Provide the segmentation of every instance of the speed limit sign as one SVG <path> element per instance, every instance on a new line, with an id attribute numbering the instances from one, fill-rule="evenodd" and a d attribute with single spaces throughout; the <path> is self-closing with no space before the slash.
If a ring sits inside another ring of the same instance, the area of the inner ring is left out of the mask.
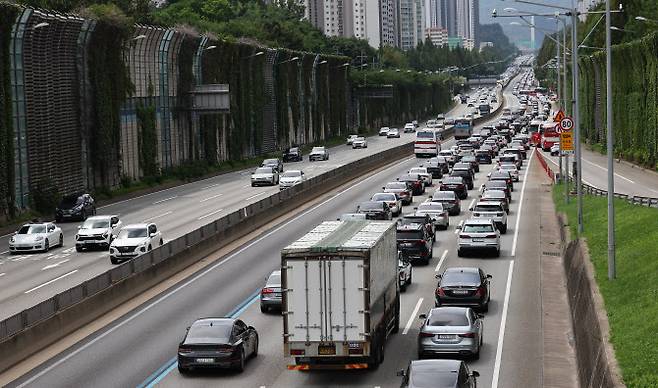
<path id="1" fill-rule="evenodd" d="M 563 118 L 560 122 L 560 127 L 561 127 L 563 131 L 571 131 L 573 127 L 574 123 L 571 117 L 565 117 L 567 118 Z"/>

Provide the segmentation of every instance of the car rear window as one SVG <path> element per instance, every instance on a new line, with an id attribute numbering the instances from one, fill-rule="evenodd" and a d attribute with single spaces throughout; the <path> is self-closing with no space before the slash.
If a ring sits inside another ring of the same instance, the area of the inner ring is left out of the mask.
<path id="1" fill-rule="evenodd" d="M 399 224 L 401 225 L 420 224 L 420 225 L 424 224 L 427 220 L 425 216 L 405 216 L 399 220 Z"/>
<path id="2" fill-rule="evenodd" d="M 365 210 L 378 210 L 382 209 L 382 204 L 378 202 L 365 202 L 360 205 L 360 209 Z"/>
<path id="3" fill-rule="evenodd" d="M 436 311 L 431 314 L 428 320 L 428 326 L 465 326 L 469 325 L 468 319 L 464 310 L 461 311 Z"/>
<path id="4" fill-rule="evenodd" d="M 418 138 L 429 139 L 434 139 L 435 135 L 434 132 L 428 131 L 420 131 L 416 133 L 416 137 Z"/>
<path id="5" fill-rule="evenodd" d="M 487 212 L 494 212 L 501 211 L 501 209 L 499 205 L 491 204 L 480 204 L 475 206 L 474 211 Z"/>
<path id="6" fill-rule="evenodd" d="M 270 276 L 267 280 L 266 284 L 269 285 L 281 285 L 281 274 L 279 273 L 274 273 L 270 275 Z"/>
<path id="7" fill-rule="evenodd" d="M 264 167 L 256 169 L 255 173 L 258 174 L 263 174 L 272 173 L 272 168 L 270 167 Z"/>
<path id="8" fill-rule="evenodd" d="M 418 207 L 418 211 L 438 211 L 440 212 L 444 210 L 442 205 L 441 203 L 431 202 L 427 202 L 420 204 Z"/>
<path id="9" fill-rule="evenodd" d="M 186 337 L 185 343 L 191 344 L 212 343 L 225 343 L 229 341 L 232 328 L 232 322 L 213 321 L 213 322 L 196 323 L 191 326 Z"/>
<path id="10" fill-rule="evenodd" d="M 381 193 L 379 194 L 377 194 L 373 195 L 372 200 L 373 201 L 395 201 L 396 199 L 395 194 Z"/>
<path id="11" fill-rule="evenodd" d="M 462 227 L 462 231 L 465 233 L 487 233 L 494 232 L 493 226 L 488 224 L 467 224 Z"/>
<path id="12" fill-rule="evenodd" d="M 419 240 L 423 239 L 423 235 L 422 231 L 416 230 L 398 230 L 397 233 L 397 240 Z"/>
<path id="13" fill-rule="evenodd" d="M 385 186 L 386 189 L 399 189 L 403 190 L 407 188 L 407 185 L 404 183 L 399 183 L 395 182 L 397 183 L 390 183 Z"/>
<path id="14" fill-rule="evenodd" d="M 445 286 L 456 285 L 475 285 L 480 284 L 480 278 L 478 273 L 476 272 L 446 271 L 442 277 L 441 285 Z"/>

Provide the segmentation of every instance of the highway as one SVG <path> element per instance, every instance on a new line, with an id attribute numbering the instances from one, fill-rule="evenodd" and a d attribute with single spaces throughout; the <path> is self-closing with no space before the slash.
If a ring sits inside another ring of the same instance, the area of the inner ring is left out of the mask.
<path id="1" fill-rule="evenodd" d="M 269 273 L 280 265 L 279 250 L 323 220 L 331 220 L 346 212 L 354 211 L 356 204 L 367 199 L 385 184 L 422 162 L 412 157 L 390 165 L 361 179 L 350 182 L 272 229 L 254 234 L 252 239 L 180 283 L 172 284 L 168 289 L 125 314 L 117 315 L 115 320 L 43 363 L 22 366 L 30 371 L 7 386 L 62 387 L 92 386 L 99 387 L 154 386 L 173 387 L 217 386 L 252 387 L 398 387 L 401 381 L 394 374 L 416 356 L 416 338 L 421 321 L 416 317 L 433 306 L 435 273 L 452 266 L 479 266 L 492 276 L 492 302 L 485 319 L 484 345 L 480 359 L 469 364 L 481 374 L 478 387 L 541 387 L 542 365 L 541 299 L 539 284 L 539 219 L 533 211 L 542 184 L 548 181 L 532 154 L 524 163 L 521 182 L 515 184 L 507 234 L 502 237 L 501 258 L 473 256 L 459 259 L 456 254 L 456 226 L 469 215 L 468 208 L 492 166 L 483 165 L 468 199 L 462 202 L 462 215 L 451 218 L 449 230 L 437 232 L 433 259 L 428 266 L 416 266 L 413 270 L 413 283 L 401 297 L 401 331 L 388 340 L 384 364 L 375 371 L 345 371 L 299 372 L 286 370 L 287 361 L 282 355 L 281 316 L 261 313 L 257 302 L 257 293 Z M 176 369 L 175 358 L 177 345 L 185 330 L 196 318 L 207 316 L 240 316 L 247 324 L 255 326 L 260 335 L 259 356 L 248 362 L 245 372 L 204 372 L 182 377 Z M 415 204 L 425 200 L 423 196 L 415 198 Z M 448 147 L 454 143 L 451 139 L 443 144 Z M 44 349 L 44 358 L 53 350 Z M 406 206 L 407 212 L 414 206 Z"/>
<path id="2" fill-rule="evenodd" d="M 230 173 L 156 192 L 136 198 L 99 207 L 98 214 L 118 214 L 125 225 L 149 221 L 155 223 L 162 232 L 165 241 L 176 238 L 273 193 L 279 190 L 278 186 L 251 188 L 250 182 L 251 169 Z M 27 253 L 14 256 L 5 251 L 0 254 L 0 319 L 6 318 L 66 290 L 74 284 L 79 284 L 112 268 L 107 251 L 87 251 L 78 253 L 75 249 L 75 236 L 79 222 L 60 223 L 64 234 L 64 247 L 52 249 L 46 253 Z M 401 133 L 401 139 L 392 139 L 376 136 L 368 138 L 368 148 L 353 150 L 350 146 L 344 145 L 331 148 L 329 161 L 310 163 L 306 155 L 303 162 L 286 163 L 284 169 L 302 169 L 309 178 L 371 154 L 402 144 L 412 142 L 414 138 L 413 134 Z M 465 105 L 457 104 L 447 115 L 456 116 L 463 115 L 467 109 Z M 10 235 L 0 237 L 0 247 L 7 249 Z"/>

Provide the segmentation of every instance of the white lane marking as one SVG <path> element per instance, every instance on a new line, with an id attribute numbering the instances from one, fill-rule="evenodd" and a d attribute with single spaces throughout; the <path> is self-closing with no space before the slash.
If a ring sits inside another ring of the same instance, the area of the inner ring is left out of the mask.
<path id="1" fill-rule="evenodd" d="M 250 185 L 245 185 L 241 187 L 243 188 L 247 188 L 252 186 L 249 184 Z"/>
<path id="2" fill-rule="evenodd" d="M 594 163 L 583 158 L 582 160 L 589 164 L 598 168 L 602 170 L 607 172 L 607 168 L 605 168 Z M 634 184 L 635 182 L 623 176 L 618 174 L 619 173 L 614 173 L 615 176 L 619 178 L 627 181 L 630 183 Z"/>
<path id="3" fill-rule="evenodd" d="M 527 180 L 527 177 L 530 170 L 530 166 L 532 162 L 535 150 L 533 150 L 530 159 L 528 163 L 528 167 L 525 172 L 523 180 L 523 183 L 519 200 L 519 205 L 518 212 L 516 218 L 512 247 L 511 256 L 515 257 L 516 250 L 518 239 L 520 221 L 522 216 L 523 202 Z"/>
<path id="4" fill-rule="evenodd" d="M 201 220 L 214 215 L 224 210 L 223 208 L 204 215 L 197 218 L 197 220 Z"/>
<path id="5" fill-rule="evenodd" d="M 459 227 L 457 228 L 455 228 L 454 234 L 458 234 L 461 230 L 462 225 L 463 227 L 464 220 L 461 220 L 459 224 Z"/>
<path id="6" fill-rule="evenodd" d="M 72 253 L 75 249 L 75 247 L 71 247 L 73 248 L 69 248 L 63 251 L 65 253 Z"/>
<path id="7" fill-rule="evenodd" d="M 511 287 L 514 265 L 514 260 L 511 260 L 509 266 L 507 281 L 500 327 L 499 331 L 493 375 L 491 388 L 497 388 L 498 384 L 504 339 L 507 315 L 508 311 Z"/>
<path id="8" fill-rule="evenodd" d="M 6 273 L 0 273 L 0 277 L 2 277 L 6 275 Z"/>
<path id="9" fill-rule="evenodd" d="M 25 256 L 20 256 L 16 258 L 14 258 L 10 261 L 14 262 L 17 262 L 22 261 L 28 258 L 30 256 L 23 255 Z"/>
<path id="10" fill-rule="evenodd" d="M 164 217 L 173 213 L 173 211 L 169 211 L 164 213 L 163 213 L 159 215 L 154 216 L 143 220 L 142 222 L 146 223 L 147 222 L 152 221 L 159 218 Z"/>
<path id="11" fill-rule="evenodd" d="M 266 192 L 262 192 L 257 194 L 256 194 L 246 198 L 245 201 L 248 201 L 249 200 L 265 194 L 266 194 Z"/>
<path id="12" fill-rule="evenodd" d="M 218 186 L 221 183 L 215 183 L 217 184 L 213 184 L 208 186 L 203 187 L 202 190 L 210 189 L 210 188 Z"/>
<path id="13" fill-rule="evenodd" d="M 223 193 L 222 195 L 221 193 L 201 200 L 198 202 L 202 203 L 219 197 L 223 195 Z"/>
<path id="14" fill-rule="evenodd" d="M 407 334 L 412 324 L 416 317 L 424 299 L 424 298 L 420 297 L 418 301 L 402 333 L 403 335 Z"/>
<path id="15" fill-rule="evenodd" d="M 249 243 L 227 257 L 206 269 L 159 298 L 97 336 L 88 342 L 54 362 L 18 386 L 20 388 L 28 386 L 35 381 L 75 356 L 84 351 L 111 334 L 139 317 L 157 305 L 163 302 L 203 277 L 237 257 L 247 250 L 276 233 L 328 203 L 335 200 L 347 192 L 374 178 L 375 177 L 415 158 L 411 157 L 397 163 L 374 174 L 337 193 L 333 196 L 305 211 L 275 228 Z"/>
<path id="16" fill-rule="evenodd" d="M 72 271 L 58 277 L 42 284 L 24 292 L 24 294 L 26 294 L 30 293 L 39 289 L 55 282 L 75 273 L 79 271 L 77 269 Z"/>
<path id="17" fill-rule="evenodd" d="M 70 259 L 66 259 L 46 266 L 41 269 L 42 271 L 50 269 L 55 268 L 69 261 L 70 261 Z"/>
<path id="18" fill-rule="evenodd" d="M 442 255 L 440 259 L 440 260 L 435 268 L 435 272 L 439 272 L 440 269 L 447 256 L 448 252 L 448 250 L 445 250 Z"/>
<path id="19" fill-rule="evenodd" d="M 5 254 L 10 252 L 8 251 L 3 251 L 5 252 L 0 252 L 0 254 Z"/>
<path id="20" fill-rule="evenodd" d="M 174 196 L 157 201 L 152 203 L 154 205 L 158 204 L 171 200 L 178 198 L 178 195 L 176 195 Z"/>
<path id="21" fill-rule="evenodd" d="M 475 198 L 470 202 L 469 207 L 469 211 L 472 207 L 473 209 L 473 206 L 476 200 L 476 198 Z"/>

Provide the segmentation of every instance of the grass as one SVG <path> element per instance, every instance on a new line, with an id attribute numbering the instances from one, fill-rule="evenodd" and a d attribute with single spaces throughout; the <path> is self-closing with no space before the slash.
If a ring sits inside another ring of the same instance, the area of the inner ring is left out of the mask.
<path id="1" fill-rule="evenodd" d="M 622 200 L 615 201 L 617 280 L 609 281 L 607 276 L 607 197 L 584 196 L 583 203 L 584 236 L 587 242 L 595 270 L 596 281 L 603 296 L 611 329 L 611 340 L 622 371 L 624 381 L 629 388 L 658 387 L 658 209 L 632 205 Z M 576 200 L 570 201 L 569 205 L 565 205 L 563 188 L 556 184 L 553 195 L 558 211 L 566 213 L 570 221 L 571 235 L 576 236 Z"/>

